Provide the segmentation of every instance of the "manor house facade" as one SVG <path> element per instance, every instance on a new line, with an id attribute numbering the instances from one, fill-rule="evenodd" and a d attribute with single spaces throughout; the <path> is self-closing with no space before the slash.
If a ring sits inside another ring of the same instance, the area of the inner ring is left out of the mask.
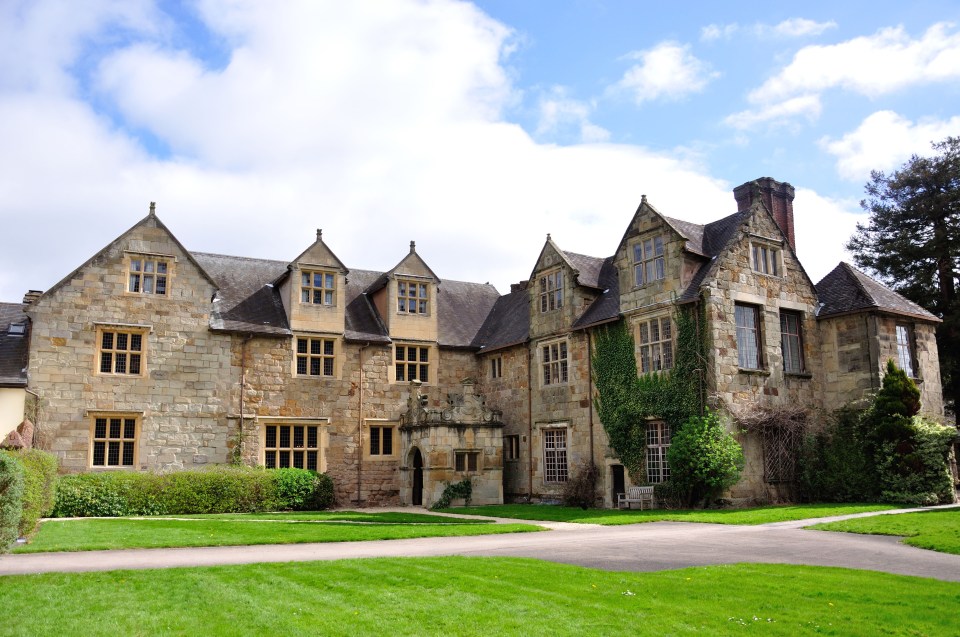
<path id="1" fill-rule="evenodd" d="M 794 403 L 829 411 L 878 389 L 884 364 L 891 357 L 920 383 L 925 412 L 943 414 L 934 316 L 844 263 L 814 286 L 795 255 L 793 187 L 766 177 L 735 188 L 736 211 L 704 226 L 664 216 L 643 198 L 611 257 L 593 257 L 565 251 L 548 236 L 528 278 L 503 295 L 489 285 L 442 279 L 412 244 L 393 269 L 383 272 L 355 269 L 341 262 L 319 231 L 311 245 L 287 262 L 187 251 L 154 211 L 48 290 L 28 295 L 23 304 L 4 304 L 0 354 L 11 340 L 24 360 L 0 359 L 3 387 L 36 395 L 42 408 L 38 430 L 65 470 L 175 470 L 235 461 L 269 467 L 302 467 L 330 473 L 340 505 L 432 504 L 447 483 L 472 478 L 475 503 L 556 499 L 577 468 L 591 461 L 601 469 L 601 496 L 608 507 L 629 483 L 656 483 L 668 478 L 669 427 L 661 421 L 648 421 L 646 467 L 631 476 L 611 449 L 594 405 L 590 355 L 596 329 L 623 320 L 635 338 L 638 373 L 668 373 L 674 364 L 677 306 L 694 307 L 709 345 L 701 381 L 712 405 L 732 412 Z M 732 498 L 774 499 L 783 480 L 774 456 L 784 453 L 753 434 L 741 435 L 748 464 Z"/>

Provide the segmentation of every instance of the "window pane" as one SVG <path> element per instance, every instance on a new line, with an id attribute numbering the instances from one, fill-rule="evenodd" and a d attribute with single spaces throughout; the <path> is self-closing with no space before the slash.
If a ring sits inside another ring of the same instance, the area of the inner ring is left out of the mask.
<path id="1" fill-rule="evenodd" d="M 112 372 L 112 354 L 108 353 L 102 353 L 101 356 L 100 373 L 108 373 Z"/>
<path id="2" fill-rule="evenodd" d="M 311 369 L 310 374 L 313 375 L 320 375 L 320 367 L 321 359 L 317 358 L 310 358 Z"/>
<path id="3" fill-rule="evenodd" d="M 109 350 L 113 350 L 113 336 L 114 336 L 112 332 L 103 332 L 102 336 L 101 347 L 102 349 Z"/>
<path id="4" fill-rule="evenodd" d="M 129 361 L 129 374 L 140 375 L 140 366 L 141 356 L 138 354 L 131 354 Z"/>
<path id="5" fill-rule="evenodd" d="M 116 441 L 112 441 L 108 443 L 108 451 L 107 466 L 119 466 L 120 460 L 120 442 Z"/>
<path id="6" fill-rule="evenodd" d="M 132 351 L 141 351 L 142 347 L 142 335 L 138 333 L 130 334 L 130 345 L 129 349 Z"/>
<path id="7" fill-rule="evenodd" d="M 136 420 L 131 418 L 129 419 L 125 419 L 124 423 L 124 427 L 123 438 L 128 439 L 135 439 L 136 424 Z"/>
<path id="8" fill-rule="evenodd" d="M 323 375 L 328 376 L 334 376 L 334 360 L 331 358 L 325 358 L 323 361 Z"/>
<path id="9" fill-rule="evenodd" d="M 307 446 L 311 448 L 316 448 L 318 445 L 318 428 L 315 426 L 308 426 L 307 429 Z"/>
<path id="10" fill-rule="evenodd" d="M 279 468 L 290 468 L 290 451 L 278 451 L 277 453 L 279 461 Z"/>
<path id="11" fill-rule="evenodd" d="M 380 455 L 380 427 L 370 427 L 370 455 Z"/>
<path id="12" fill-rule="evenodd" d="M 318 469 L 317 463 L 318 455 L 318 451 L 307 451 L 307 458 L 306 469 L 312 471 L 317 471 Z"/>
<path id="13" fill-rule="evenodd" d="M 383 427 L 381 431 L 382 455 L 392 455 L 393 451 L 392 447 L 393 443 L 392 434 L 394 430 L 390 427 Z"/>
<path id="14" fill-rule="evenodd" d="M 276 451 L 266 451 L 265 454 L 265 468 L 277 468 L 276 461 Z"/>
<path id="15" fill-rule="evenodd" d="M 114 419 L 110 419 L 110 423 L 109 438 L 116 439 L 120 438 L 121 430 L 121 419 L 116 418 Z"/>
<path id="16" fill-rule="evenodd" d="M 405 355 L 406 349 L 402 346 L 397 346 L 396 349 L 396 355 L 395 357 L 397 361 L 401 361 L 405 360 Z"/>
<path id="17" fill-rule="evenodd" d="M 279 448 L 290 448 L 290 426 L 278 426 L 279 434 Z"/>
<path id="18" fill-rule="evenodd" d="M 293 436 L 293 446 L 297 448 L 302 448 L 304 445 L 304 426 L 295 426 L 293 429 L 294 438 Z"/>
<path id="19" fill-rule="evenodd" d="M 122 466 L 132 466 L 134 463 L 134 444 L 130 442 L 123 442 L 122 445 Z"/>
<path id="20" fill-rule="evenodd" d="M 305 375 L 307 372 L 307 357 L 298 356 L 297 359 L 297 375 Z"/>
<path id="21" fill-rule="evenodd" d="M 304 467 L 304 451 L 294 451 L 293 454 L 293 464 L 294 468 L 303 469 Z"/>
<path id="22" fill-rule="evenodd" d="M 95 418 L 95 428 L 94 437 L 102 439 L 107 437 L 107 418 Z"/>
<path id="23" fill-rule="evenodd" d="M 120 350 L 128 350 L 128 334 L 124 333 L 116 333 L 116 345 L 115 349 Z"/>
<path id="24" fill-rule="evenodd" d="M 325 274 L 325 287 L 328 289 L 334 289 L 334 275 L 329 273 Z"/>
<path id="25" fill-rule="evenodd" d="M 93 447 L 93 459 L 92 464 L 95 466 L 105 466 L 106 443 L 102 441 L 95 441 Z"/>
<path id="26" fill-rule="evenodd" d="M 267 426 L 266 429 L 266 435 L 265 446 L 269 448 L 275 448 L 277 445 L 277 426 Z"/>
<path id="27" fill-rule="evenodd" d="M 429 367 L 426 365 L 420 365 L 420 369 L 419 380 L 424 383 L 429 383 L 428 373 Z"/>
<path id="28" fill-rule="evenodd" d="M 317 339 L 312 339 L 310 342 L 310 346 L 311 354 L 315 355 L 319 355 L 321 352 L 322 342 Z"/>
<path id="29" fill-rule="evenodd" d="M 395 364 L 395 381 L 405 381 L 405 367 L 402 363 Z"/>

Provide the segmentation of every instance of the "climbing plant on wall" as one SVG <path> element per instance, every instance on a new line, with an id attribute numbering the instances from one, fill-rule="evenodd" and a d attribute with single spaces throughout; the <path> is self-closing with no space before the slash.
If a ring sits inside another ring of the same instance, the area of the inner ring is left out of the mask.
<path id="1" fill-rule="evenodd" d="M 643 468 L 646 439 L 646 421 L 650 418 L 662 419 L 676 432 L 691 416 L 701 414 L 703 401 L 703 378 L 705 346 L 697 310 L 678 308 L 673 317 L 677 335 L 673 369 L 669 372 L 638 375 L 633 337 L 623 320 L 596 330 L 593 357 L 594 384 L 596 389 L 595 405 L 611 446 L 632 475 L 639 477 Z"/>

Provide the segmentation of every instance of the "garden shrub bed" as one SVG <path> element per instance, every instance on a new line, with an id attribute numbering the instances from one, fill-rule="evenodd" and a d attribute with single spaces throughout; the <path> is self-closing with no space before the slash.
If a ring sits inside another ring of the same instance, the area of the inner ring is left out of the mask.
<path id="1" fill-rule="evenodd" d="M 0 452 L 19 461 L 23 471 L 22 512 L 18 528 L 19 535 L 25 537 L 33 532 L 40 518 L 50 514 L 54 505 L 57 481 L 58 461 L 55 455 L 36 449 L 26 449 L 24 450 L 5 450 Z"/>
<path id="2" fill-rule="evenodd" d="M 93 472 L 64 476 L 60 481 L 53 517 L 71 517 L 229 513 L 241 513 L 284 510 L 317 510 L 330 507 L 333 503 L 333 483 L 329 476 L 305 470 L 290 468 L 272 470 L 231 466 L 216 466 L 209 469 L 163 473 Z"/>

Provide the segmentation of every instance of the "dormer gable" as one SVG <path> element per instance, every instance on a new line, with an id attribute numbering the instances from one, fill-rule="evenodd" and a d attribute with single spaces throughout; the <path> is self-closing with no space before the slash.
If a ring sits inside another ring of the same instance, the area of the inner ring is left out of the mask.
<path id="1" fill-rule="evenodd" d="M 344 330 L 345 304 L 345 291 L 349 270 L 323 240 L 321 229 L 317 229 L 316 240 L 288 265 L 287 272 L 279 280 L 281 297 L 292 329 L 296 331 L 309 331 L 341 334 Z"/>
<path id="2" fill-rule="evenodd" d="M 549 233 L 532 271 L 527 291 L 529 296 L 530 332 L 534 337 L 568 330 L 602 292 L 604 287 L 601 274 L 606 259 L 564 251 L 553 240 Z"/>
<path id="3" fill-rule="evenodd" d="M 391 339 L 410 340 L 420 342 L 438 342 L 438 311 L 437 298 L 441 290 L 441 280 L 417 252 L 415 242 L 411 240 L 408 254 L 395 266 L 380 277 L 367 291 L 385 324 Z"/>

